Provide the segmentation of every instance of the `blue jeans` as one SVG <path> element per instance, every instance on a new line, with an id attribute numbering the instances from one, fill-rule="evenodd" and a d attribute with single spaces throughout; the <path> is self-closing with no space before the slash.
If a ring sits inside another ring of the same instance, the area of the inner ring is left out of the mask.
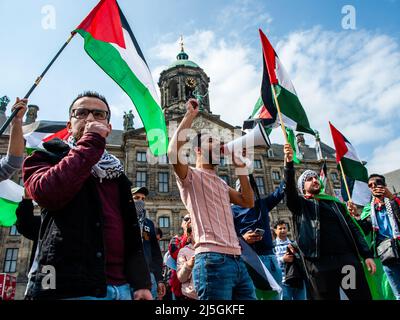
<path id="1" fill-rule="evenodd" d="M 195 256 L 195 264 L 192 273 L 195 288 L 200 300 L 254 300 L 256 299 L 254 286 L 246 268 L 244 261 L 238 256 L 234 256 L 211 252 L 209 253 L 200 253 Z"/>
<path id="2" fill-rule="evenodd" d="M 307 300 L 305 284 L 304 283 L 302 288 L 294 288 L 289 286 L 285 284 L 284 283 L 282 287 L 283 291 L 283 295 L 282 300 Z"/>
<path id="3" fill-rule="evenodd" d="M 259 257 L 260 259 L 271 274 L 280 287 L 282 287 L 282 271 L 280 268 L 277 258 L 274 254 L 270 255 L 260 255 Z M 277 291 L 276 294 L 272 296 L 271 296 L 270 300 L 281 300 L 281 295 Z"/>
<path id="4" fill-rule="evenodd" d="M 125 285 L 118 286 L 110 285 L 107 286 L 107 293 L 106 297 L 100 298 L 92 296 L 86 296 L 68 299 L 65 300 L 132 300 L 131 289 L 130 285 L 129 284 L 125 284 Z"/>
<path id="5" fill-rule="evenodd" d="M 151 293 L 153 297 L 153 299 L 157 299 L 158 295 L 157 291 L 158 287 L 158 284 L 155 277 L 153 273 L 150 273 L 151 281 L 152 285 L 151 289 Z"/>
<path id="6" fill-rule="evenodd" d="M 393 293 L 395 296 L 396 300 L 400 300 L 400 263 L 395 263 L 397 264 L 389 265 L 383 265 L 383 268 L 387 276 L 390 286 L 392 289 Z"/>

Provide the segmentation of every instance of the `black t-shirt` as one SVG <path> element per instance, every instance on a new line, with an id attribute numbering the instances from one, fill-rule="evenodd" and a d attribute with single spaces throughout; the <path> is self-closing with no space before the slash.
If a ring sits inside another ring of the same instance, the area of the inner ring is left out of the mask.
<path id="1" fill-rule="evenodd" d="M 347 234 L 343 228 L 336 213 L 334 212 L 331 201 L 320 201 L 320 252 L 321 256 L 322 256 L 353 253 L 351 244 Z"/>

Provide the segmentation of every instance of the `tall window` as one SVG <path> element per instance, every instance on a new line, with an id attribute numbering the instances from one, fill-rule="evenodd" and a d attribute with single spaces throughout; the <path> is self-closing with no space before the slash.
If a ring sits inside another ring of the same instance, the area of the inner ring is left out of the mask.
<path id="1" fill-rule="evenodd" d="M 136 174 L 136 186 L 139 187 L 145 187 L 146 185 L 147 180 L 146 177 L 146 172 L 144 171 L 137 171 Z"/>
<path id="2" fill-rule="evenodd" d="M 336 172 L 332 172 L 331 175 L 332 181 L 336 182 L 337 181 L 339 180 L 338 174 Z"/>
<path id="3" fill-rule="evenodd" d="M 261 160 L 254 160 L 254 168 L 256 169 L 260 169 L 262 168 L 262 164 Z"/>
<path id="4" fill-rule="evenodd" d="M 223 180 L 229 185 L 229 177 L 226 175 L 222 175 L 219 177 Z"/>
<path id="5" fill-rule="evenodd" d="M 20 236 L 20 235 L 17 230 L 16 225 L 13 225 L 10 229 L 9 235 L 12 236 Z"/>
<path id="6" fill-rule="evenodd" d="M 4 272 L 7 273 L 15 273 L 16 271 L 17 262 L 18 256 L 18 249 L 16 248 L 8 248 L 6 251 L 4 267 Z"/>
<path id="7" fill-rule="evenodd" d="M 259 190 L 260 194 L 265 194 L 265 188 L 264 179 L 261 177 L 255 177 L 256 184 Z"/>
<path id="8" fill-rule="evenodd" d="M 269 149 L 267 153 L 269 158 L 273 158 L 274 157 L 274 153 L 272 149 Z"/>
<path id="9" fill-rule="evenodd" d="M 278 171 L 272 171 L 272 176 L 273 180 L 280 180 L 281 178 L 280 176 L 280 172 Z"/>
<path id="10" fill-rule="evenodd" d="M 137 162 L 144 162 L 148 161 L 146 159 L 146 152 L 137 152 L 137 159 L 136 157 Z"/>
<path id="11" fill-rule="evenodd" d="M 163 217 L 159 217 L 158 222 L 159 227 L 162 228 L 169 228 L 170 226 L 170 218 L 166 216 L 161 216 Z"/>
<path id="12" fill-rule="evenodd" d="M 158 175 L 158 186 L 159 192 L 163 193 L 167 193 L 169 190 L 169 173 L 167 172 L 159 172 Z"/>

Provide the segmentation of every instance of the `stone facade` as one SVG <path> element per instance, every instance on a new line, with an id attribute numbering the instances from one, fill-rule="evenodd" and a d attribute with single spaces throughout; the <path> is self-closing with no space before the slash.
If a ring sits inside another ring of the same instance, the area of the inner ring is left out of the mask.
<path id="1" fill-rule="evenodd" d="M 180 198 L 172 166 L 168 164 L 166 158 L 154 159 L 147 152 L 147 143 L 144 128 L 126 131 L 114 130 L 107 140 L 107 147 L 108 151 L 118 157 L 124 165 L 125 171 L 134 186 L 146 185 L 150 191 L 146 204 L 148 215 L 163 232 L 163 237 L 160 243 L 162 251 L 166 251 L 170 239 L 176 234 L 180 232 L 181 219 L 187 212 Z M 190 90 L 196 85 L 204 96 L 207 91 L 210 80 L 203 70 L 188 59 L 182 48 L 181 52 L 176 61 L 170 68 L 161 73 L 159 84 L 161 92 L 162 107 L 165 112 L 167 123 L 176 127 L 183 118 L 185 101 L 194 93 Z M 254 158 L 255 162 L 254 176 L 258 181 L 262 194 L 269 194 L 278 186 L 283 176 L 283 146 L 273 144 L 269 150 L 263 147 L 255 148 Z M 0 228 L 0 272 L 3 272 L 6 248 L 19 248 L 16 274 L 18 281 L 18 286 L 16 299 L 22 299 L 27 279 L 28 267 L 32 243 L 21 236 L 10 236 L 10 228 Z M 209 99 L 207 95 L 203 101 L 202 110 L 192 126 L 197 130 L 205 129 L 222 130 L 233 133 L 236 128 L 220 119 L 219 115 L 212 115 Z M 302 142 L 299 149 L 305 157 L 301 165 L 297 166 L 297 177 L 305 169 L 313 169 L 319 172 L 322 162 L 315 149 L 308 146 Z M 322 156 L 327 158 L 328 176 L 333 185 L 328 186 L 328 192 L 332 193 L 332 188 L 340 188 L 339 179 L 334 156 L 334 150 L 321 142 Z M 293 230 L 290 213 L 283 202 L 271 211 L 271 221 L 274 222 L 282 218 L 290 223 L 289 235 Z M 218 174 L 227 181 L 230 186 L 234 187 L 236 179 L 233 166 L 221 164 L 218 168 Z M 7 150 L 8 136 L 0 137 L 0 154 L 5 155 Z M 18 174 L 13 180 L 20 182 L 20 178 Z"/>

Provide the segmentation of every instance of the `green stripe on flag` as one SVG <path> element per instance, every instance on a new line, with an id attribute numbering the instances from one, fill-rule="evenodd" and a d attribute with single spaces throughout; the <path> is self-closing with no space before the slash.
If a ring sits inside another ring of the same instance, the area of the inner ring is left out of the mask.
<path id="1" fill-rule="evenodd" d="M 293 128 L 294 130 L 315 135 L 314 130 L 310 128 L 310 125 L 306 114 L 297 96 L 292 93 L 279 85 L 274 85 L 275 90 L 281 111 L 285 116 L 289 118 L 297 124 L 296 128 Z"/>
<path id="2" fill-rule="evenodd" d="M 10 227 L 14 225 L 15 224 L 17 219 L 16 217 L 16 213 L 15 213 L 18 206 L 18 203 L 13 202 L 5 199 L 0 198 L 0 226 L 6 227 Z"/>
<path id="3" fill-rule="evenodd" d="M 82 30 L 76 30 L 83 37 L 85 42 L 84 47 L 87 53 L 101 69 L 111 77 L 127 94 L 134 104 L 142 121 L 146 131 L 150 149 L 154 156 L 160 156 L 167 153 L 168 143 L 168 138 L 165 120 L 164 116 L 160 107 L 151 94 L 149 90 L 138 78 L 123 59 L 120 54 L 111 44 L 94 39 L 91 34 Z"/>
<path id="4" fill-rule="evenodd" d="M 352 159 L 347 158 L 344 156 L 341 160 L 342 165 L 346 176 L 351 178 L 355 180 L 362 181 L 367 183 L 368 181 L 368 172 L 366 168 L 361 162 L 352 160 Z"/>

